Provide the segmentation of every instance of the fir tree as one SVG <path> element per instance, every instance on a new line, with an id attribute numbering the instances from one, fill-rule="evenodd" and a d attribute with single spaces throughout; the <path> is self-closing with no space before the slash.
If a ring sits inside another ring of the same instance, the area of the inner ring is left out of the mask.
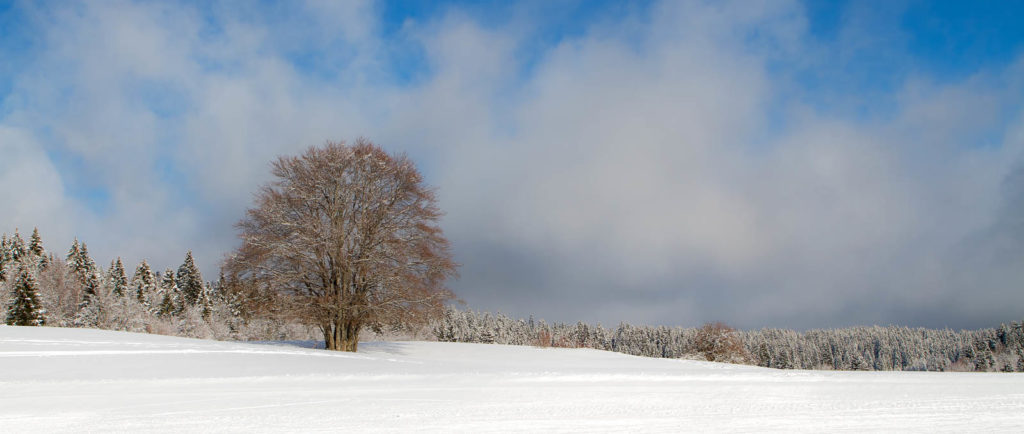
<path id="1" fill-rule="evenodd" d="M 33 232 L 31 236 L 27 250 L 28 254 L 35 258 L 40 268 L 45 268 L 50 262 L 49 258 L 48 258 L 42 243 L 38 228 L 34 228 Z"/>
<path id="2" fill-rule="evenodd" d="M 76 277 L 83 286 L 83 296 L 82 305 L 86 304 L 96 295 L 101 282 L 99 271 L 95 263 L 89 256 L 86 243 L 79 243 L 77 238 L 69 254 L 68 265 Z"/>
<path id="3" fill-rule="evenodd" d="M 760 366 L 766 367 L 770 367 L 772 362 L 772 358 L 769 346 L 766 341 L 762 341 L 759 345 L 756 355 L 758 360 L 761 362 Z"/>
<path id="4" fill-rule="evenodd" d="M 211 306 L 213 302 L 212 298 L 213 294 L 213 289 L 212 285 L 208 284 L 203 284 L 202 289 L 197 301 L 197 305 L 201 308 L 202 317 L 205 319 L 208 319 L 211 312 Z"/>
<path id="5" fill-rule="evenodd" d="M 16 228 L 14 235 L 9 243 L 8 249 L 11 261 L 19 261 L 23 257 L 27 255 L 27 250 L 24 242 Z"/>
<path id="6" fill-rule="evenodd" d="M 68 253 L 66 259 L 66 263 L 72 270 L 77 272 L 79 269 L 79 262 L 81 257 L 81 253 L 79 241 L 78 241 L 77 237 L 73 240 L 73 244 Z"/>
<path id="7" fill-rule="evenodd" d="M 29 254 L 41 257 L 45 255 L 45 251 L 42 244 L 41 238 L 39 234 L 38 228 L 34 228 L 33 232 L 30 238 L 28 249 Z"/>
<path id="8" fill-rule="evenodd" d="M 128 284 L 126 275 L 121 258 L 119 256 L 116 261 L 112 261 L 108 278 L 110 281 L 113 294 L 118 297 L 124 296 L 127 290 Z"/>
<path id="9" fill-rule="evenodd" d="M 156 279 L 150 267 L 144 259 L 136 270 L 132 280 L 132 287 L 139 302 L 147 305 L 149 297 L 156 292 Z"/>
<path id="10" fill-rule="evenodd" d="M 179 293 L 179 289 L 176 283 L 174 273 L 172 269 L 168 268 L 162 274 L 160 285 L 161 301 L 157 311 L 158 315 L 163 317 L 177 314 L 180 310 Z"/>
<path id="11" fill-rule="evenodd" d="M 975 370 L 981 372 L 986 372 L 992 370 L 995 365 L 995 359 L 992 352 L 989 348 L 985 347 L 975 353 L 977 354 L 973 361 L 975 366 Z"/>
<path id="12" fill-rule="evenodd" d="M 11 262 L 10 257 L 8 245 L 8 240 L 5 232 L 0 238 L 0 282 L 4 282 L 6 279 L 6 265 Z"/>
<path id="13" fill-rule="evenodd" d="M 44 255 L 36 257 L 37 261 L 40 270 L 47 268 L 52 262 L 53 264 L 53 259 L 52 255 Z"/>
<path id="14" fill-rule="evenodd" d="M 851 363 L 850 370 L 869 370 L 870 366 L 863 356 L 859 354 L 855 354 L 853 359 Z"/>
<path id="15" fill-rule="evenodd" d="M 85 242 L 81 242 L 79 251 L 80 261 L 83 267 L 90 268 L 95 268 L 95 264 L 89 255 L 87 246 Z M 89 266 L 92 265 L 92 267 Z"/>
<path id="16" fill-rule="evenodd" d="M 177 285 L 181 292 L 184 304 L 189 306 L 196 305 L 202 295 L 204 283 L 201 275 L 193 260 L 192 252 L 188 251 L 186 255 L 184 263 L 178 269 L 176 279 Z"/>
<path id="17" fill-rule="evenodd" d="M 45 312 L 40 305 L 38 284 L 31 268 L 24 263 L 20 263 L 16 275 L 12 290 L 11 299 L 5 320 L 7 325 L 30 326 L 39 326 L 45 323 Z"/>

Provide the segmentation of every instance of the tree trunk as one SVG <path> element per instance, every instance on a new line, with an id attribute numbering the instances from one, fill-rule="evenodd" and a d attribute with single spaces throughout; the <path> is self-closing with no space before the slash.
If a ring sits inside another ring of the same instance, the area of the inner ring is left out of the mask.
<path id="1" fill-rule="evenodd" d="M 337 319 L 327 325 L 321 326 L 325 339 L 325 346 L 326 350 L 356 352 L 358 344 L 358 335 L 362 325 L 357 322 L 349 320 Z"/>
<path id="2" fill-rule="evenodd" d="M 330 350 L 337 350 L 337 345 L 334 336 L 333 328 L 331 324 L 324 324 L 320 327 L 324 337 L 325 345 L 325 349 Z"/>
<path id="3" fill-rule="evenodd" d="M 344 321 L 341 326 L 342 333 L 341 334 L 341 350 L 344 351 L 356 352 L 358 344 L 358 337 L 360 325 L 353 321 Z"/>

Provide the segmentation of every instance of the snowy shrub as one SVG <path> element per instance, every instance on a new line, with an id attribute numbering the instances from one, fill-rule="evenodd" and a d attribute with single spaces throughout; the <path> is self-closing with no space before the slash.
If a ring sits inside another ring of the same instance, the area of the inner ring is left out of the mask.
<path id="1" fill-rule="evenodd" d="M 694 344 L 696 351 L 710 361 L 733 363 L 745 363 L 749 360 L 750 356 L 736 331 L 723 323 L 707 323 L 698 330 Z"/>
<path id="2" fill-rule="evenodd" d="M 202 308 L 198 306 L 186 306 L 178 319 L 178 336 L 205 339 L 214 339 L 216 334 L 212 327 L 206 320 L 202 312 Z"/>

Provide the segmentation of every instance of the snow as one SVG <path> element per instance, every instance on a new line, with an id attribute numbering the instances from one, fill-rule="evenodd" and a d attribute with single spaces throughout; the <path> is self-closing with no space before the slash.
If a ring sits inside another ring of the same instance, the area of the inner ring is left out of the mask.
<path id="1" fill-rule="evenodd" d="M 221 342 L 96 330 L 0 326 L 0 432 L 179 431 L 276 432 L 344 431 L 349 432 L 669 432 L 692 431 L 741 432 L 788 431 L 839 432 L 888 431 L 937 432 L 1024 432 L 1024 375 L 999 373 L 857 372 L 787 371 L 695 361 L 644 358 L 587 349 L 555 349 L 494 345 L 424 342 L 362 342 L 358 354 L 329 352 L 294 346 Z"/>

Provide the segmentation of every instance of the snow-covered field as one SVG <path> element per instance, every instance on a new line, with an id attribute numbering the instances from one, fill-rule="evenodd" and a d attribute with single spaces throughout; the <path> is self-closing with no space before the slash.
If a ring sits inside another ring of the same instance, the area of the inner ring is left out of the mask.
<path id="1" fill-rule="evenodd" d="M 0 432 L 164 431 L 415 432 L 551 432 L 814 431 L 1024 432 L 1024 374 L 784 371 L 702 362 L 644 358 L 586 349 L 547 349 L 491 345 L 419 342 L 363 343 L 358 354 L 345 354 L 283 346 L 219 342 L 94 330 L 0 326 Z"/>

